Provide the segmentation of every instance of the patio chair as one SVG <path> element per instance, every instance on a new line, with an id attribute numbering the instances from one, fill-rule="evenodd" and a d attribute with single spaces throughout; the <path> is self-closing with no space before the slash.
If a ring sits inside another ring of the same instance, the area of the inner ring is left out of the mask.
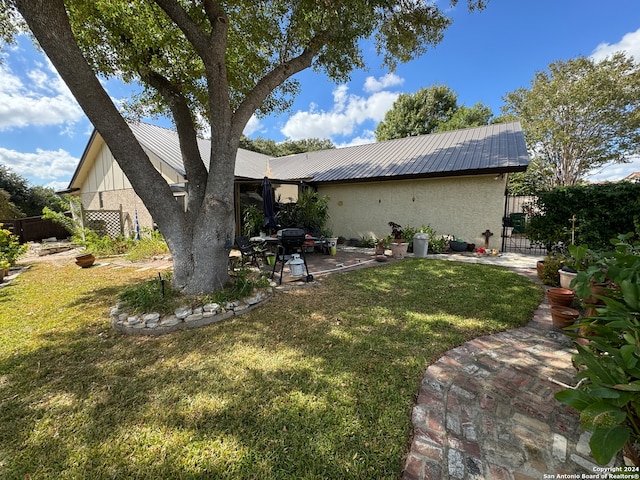
<path id="1" fill-rule="evenodd" d="M 243 265 L 248 261 L 253 265 L 259 268 L 260 266 L 258 261 L 258 257 L 264 257 L 264 255 L 267 251 L 263 243 L 252 243 L 247 236 L 240 236 L 235 238 L 235 242 L 241 254 Z"/>

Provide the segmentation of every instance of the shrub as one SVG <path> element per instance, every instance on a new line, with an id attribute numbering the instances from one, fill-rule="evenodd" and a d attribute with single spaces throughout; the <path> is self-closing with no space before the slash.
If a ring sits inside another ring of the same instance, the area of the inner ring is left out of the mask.
<path id="1" fill-rule="evenodd" d="M 596 315 L 585 319 L 578 325 L 582 332 L 588 332 L 588 336 L 583 337 L 584 345 L 576 341 L 577 352 L 574 356 L 574 364 L 578 371 L 578 387 L 561 391 L 555 395 L 558 400 L 580 411 L 580 418 L 583 427 L 593 432 L 589 445 L 595 460 L 605 465 L 623 448 L 635 464 L 640 466 L 640 459 L 635 451 L 640 440 L 640 244 L 629 242 L 629 235 L 619 237 L 615 242 L 615 251 L 602 256 L 608 281 L 616 287 L 607 287 L 607 295 L 597 297 L 605 303 L 596 309 Z M 583 289 L 591 280 L 588 276 L 576 278 L 578 289 Z"/>
<path id="2" fill-rule="evenodd" d="M 568 187 L 559 187 L 549 191 L 540 193 L 527 225 L 526 235 L 531 241 L 541 243 L 548 246 L 558 242 L 569 244 L 573 242 L 587 244 L 593 249 L 606 250 L 610 247 L 608 239 L 613 238 L 620 232 L 640 232 L 640 183 L 620 182 L 615 184 L 593 184 Z M 575 217 L 575 230 L 572 231 Z"/>
<path id="3" fill-rule="evenodd" d="M 28 245 L 20 245 L 18 237 L 14 235 L 7 229 L 2 229 L 2 223 L 0 223 L 0 260 L 4 260 L 13 266 L 18 258 L 25 254 L 28 248 Z"/>

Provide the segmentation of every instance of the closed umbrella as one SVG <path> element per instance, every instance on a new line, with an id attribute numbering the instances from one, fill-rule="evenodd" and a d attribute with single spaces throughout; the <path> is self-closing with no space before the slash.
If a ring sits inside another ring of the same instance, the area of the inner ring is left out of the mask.
<path id="1" fill-rule="evenodd" d="M 263 213 L 265 217 L 265 225 L 269 230 L 273 230 L 277 228 L 277 223 L 275 217 L 274 205 L 273 200 L 273 194 L 272 185 L 269 179 L 266 176 L 263 178 L 262 185 Z"/>

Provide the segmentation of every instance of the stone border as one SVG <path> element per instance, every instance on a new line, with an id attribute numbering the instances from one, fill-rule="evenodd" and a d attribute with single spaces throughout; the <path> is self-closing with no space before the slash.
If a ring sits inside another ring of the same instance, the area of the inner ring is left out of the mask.
<path id="1" fill-rule="evenodd" d="M 265 303 L 273 297 L 274 291 L 272 286 L 264 289 L 256 291 L 253 296 L 238 301 L 228 302 L 223 305 L 212 303 L 194 308 L 185 306 L 177 308 L 173 314 L 162 316 L 157 312 L 138 315 L 130 315 L 122 309 L 122 305 L 117 305 L 111 308 L 110 313 L 111 326 L 118 332 L 129 335 L 138 335 L 157 336 L 177 331 L 198 328 L 225 320 L 248 312 Z"/>

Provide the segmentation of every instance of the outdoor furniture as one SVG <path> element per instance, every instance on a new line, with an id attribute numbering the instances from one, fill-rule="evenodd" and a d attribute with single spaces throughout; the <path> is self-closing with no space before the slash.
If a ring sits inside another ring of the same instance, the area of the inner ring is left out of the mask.
<path id="1" fill-rule="evenodd" d="M 306 272 L 306 281 L 309 282 L 313 281 L 313 276 L 309 272 L 303 245 L 306 239 L 304 229 L 294 228 L 289 228 L 287 229 L 283 229 L 278 232 L 278 238 L 279 242 L 276 256 L 276 260 L 273 266 L 271 279 L 273 279 L 279 261 L 280 263 L 280 276 L 279 283 L 282 284 L 282 280 L 284 265 L 290 256 L 295 253 L 299 253 L 303 261 Z"/>
<path id="2" fill-rule="evenodd" d="M 264 247 L 264 243 L 259 243 L 251 242 L 247 236 L 240 236 L 235 238 L 235 242 L 241 254 L 243 264 L 249 261 L 251 265 L 253 265 L 259 268 L 260 266 L 258 261 L 258 257 L 263 256 L 268 251 Z"/>

